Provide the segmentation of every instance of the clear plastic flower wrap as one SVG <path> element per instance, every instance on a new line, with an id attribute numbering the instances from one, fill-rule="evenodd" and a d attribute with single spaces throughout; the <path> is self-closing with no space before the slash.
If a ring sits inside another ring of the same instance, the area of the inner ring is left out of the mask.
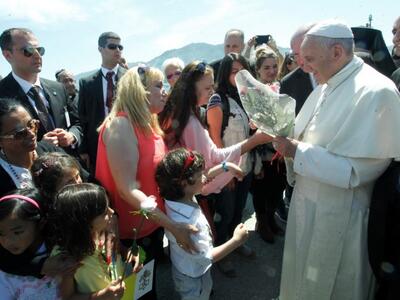
<path id="1" fill-rule="evenodd" d="M 295 115 L 295 100 L 287 95 L 281 95 L 276 93 L 268 86 L 259 82 L 246 70 L 242 70 L 236 74 L 235 80 L 237 87 L 243 106 L 252 122 L 263 132 L 275 136 L 291 136 L 294 127 Z"/>

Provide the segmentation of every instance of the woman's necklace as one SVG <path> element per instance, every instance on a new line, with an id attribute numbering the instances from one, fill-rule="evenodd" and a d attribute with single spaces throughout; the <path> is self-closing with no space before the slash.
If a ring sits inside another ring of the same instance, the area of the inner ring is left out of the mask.
<path id="1" fill-rule="evenodd" d="M 30 183 L 32 180 L 28 175 L 23 173 L 21 176 L 18 173 L 10 162 L 7 156 L 3 150 L 2 148 L 1 150 L 0 150 L 3 157 L 3 159 L 7 164 L 8 167 L 10 171 L 13 175 L 16 180 L 18 181 L 20 188 L 25 188 L 31 186 L 32 184 Z M 33 156 L 33 161 L 37 156 L 36 151 L 34 151 Z"/>

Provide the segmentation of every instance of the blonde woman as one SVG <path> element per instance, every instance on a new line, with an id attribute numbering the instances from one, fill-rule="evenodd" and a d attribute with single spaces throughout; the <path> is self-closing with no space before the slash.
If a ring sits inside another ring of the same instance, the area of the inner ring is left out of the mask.
<path id="1" fill-rule="evenodd" d="M 272 160 L 276 151 L 273 148 L 271 143 L 257 147 L 257 154 L 261 156 L 262 164 L 261 172 L 254 177 L 252 185 L 253 203 L 256 214 L 257 224 L 256 230 L 264 241 L 270 243 L 274 243 L 276 235 L 282 235 L 283 231 L 275 220 L 274 215 L 279 205 L 284 209 L 283 196 L 283 192 L 286 186 L 285 169 L 285 165 L 283 161 L 278 159 Z M 276 92 L 279 93 L 280 86 L 277 80 L 279 68 L 279 60 L 277 54 L 269 48 L 259 48 L 256 53 L 256 62 L 255 67 L 258 80 L 262 83 L 267 85 Z"/>
<path id="2" fill-rule="evenodd" d="M 173 88 L 176 82 L 181 74 L 184 67 L 184 63 L 181 59 L 177 57 L 173 57 L 165 60 L 162 65 L 162 68 L 164 72 L 166 78 L 170 86 L 170 91 Z"/>
<path id="3" fill-rule="evenodd" d="M 279 59 L 277 54 L 273 50 L 268 47 L 261 47 L 257 49 L 255 54 L 256 58 L 255 63 L 255 67 L 257 78 L 260 82 L 269 85 L 275 92 L 279 92 L 280 85 L 277 80 L 279 71 Z"/>
<path id="4" fill-rule="evenodd" d="M 187 250 L 195 250 L 190 241 L 190 226 L 177 224 L 168 219 L 164 213 L 164 201 L 159 195 L 155 178 L 155 168 L 167 152 L 163 139 L 163 133 L 158 124 L 157 114 L 163 110 L 166 99 L 166 95 L 163 85 L 163 74 L 159 69 L 140 66 L 127 71 L 118 83 L 117 96 L 111 112 L 100 128 L 96 177 L 109 193 L 112 205 L 118 215 L 120 236 L 122 244 L 130 246 L 134 237 L 132 229 L 139 227 L 141 216 L 133 216 L 130 212 L 140 209 L 150 196 L 154 197 L 158 207 L 153 211 L 151 220 L 146 220 L 137 235 L 139 245 L 145 250 L 147 255 L 145 263 L 153 258 L 158 259 L 162 254 L 163 226 L 174 234 L 180 246 Z M 155 299 L 155 289 L 153 285 L 152 294 L 147 294 L 151 299 Z"/>

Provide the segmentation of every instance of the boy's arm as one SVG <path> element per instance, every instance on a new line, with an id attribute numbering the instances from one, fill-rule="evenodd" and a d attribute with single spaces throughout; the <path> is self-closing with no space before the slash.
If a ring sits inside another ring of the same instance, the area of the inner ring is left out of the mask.
<path id="1" fill-rule="evenodd" d="M 241 245 L 242 244 L 240 241 L 236 240 L 233 238 L 232 238 L 223 244 L 212 249 L 212 259 L 213 263 L 214 263 L 220 260 L 226 256 Z"/>
<path id="2" fill-rule="evenodd" d="M 214 248 L 212 251 L 212 255 L 213 261 L 214 263 L 220 260 L 245 242 L 248 236 L 248 232 L 245 227 L 245 225 L 241 223 L 235 229 L 233 235 L 233 237 L 225 243 L 219 246 Z"/>

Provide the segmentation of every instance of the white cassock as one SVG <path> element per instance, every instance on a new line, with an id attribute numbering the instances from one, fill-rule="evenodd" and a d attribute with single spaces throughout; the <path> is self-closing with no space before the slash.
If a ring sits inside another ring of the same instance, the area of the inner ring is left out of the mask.
<path id="1" fill-rule="evenodd" d="M 296 119 L 294 138 L 300 140 L 294 160 L 287 160 L 288 178 L 295 178 L 296 182 L 291 202 L 286 233 L 280 294 L 280 300 L 334 300 L 364 300 L 372 297 L 374 278 L 368 262 L 367 243 L 367 227 L 371 194 L 375 180 L 382 174 L 392 158 L 400 156 L 400 95 L 391 81 L 364 63 L 359 58 L 355 58 L 325 84 L 318 86 L 308 98 Z"/>

